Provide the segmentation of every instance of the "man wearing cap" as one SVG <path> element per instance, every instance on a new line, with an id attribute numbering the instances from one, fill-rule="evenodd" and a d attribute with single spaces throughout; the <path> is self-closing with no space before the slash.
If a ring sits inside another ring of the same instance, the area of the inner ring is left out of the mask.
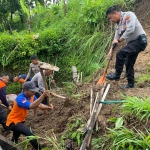
<path id="1" fill-rule="evenodd" d="M 24 81 L 25 83 L 27 81 L 33 71 L 34 75 L 39 72 L 39 64 L 42 62 L 38 60 L 36 55 L 32 55 L 30 58 L 31 64 L 30 62 L 29 71 Z"/>
<path id="2" fill-rule="evenodd" d="M 10 79 L 11 82 L 20 82 L 22 85 L 24 83 L 27 76 L 26 74 L 22 74 L 18 76 L 11 76 Z M 25 81 L 31 81 L 32 77 L 31 76 Z"/>
<path id="3" fill-rule="evenodd" d="M 9 129 L 13 131 L 13 135 L 12 140 L 13 142 L 18 143 L 18 139 L 21 133 L 22 134 L 26 136 L 34 136 L 34 135 L 30 128 L 25 125 L 24 123 L 26 118 L 28 114 L 28 110 L 31 109 L 37 108 L 37 107 L 44 110 L 53 109 L 53 105 L 47 106 L 41 103 L 45 97 L 49 96 L 50 94 L 50 92 L 48 91 L 44 91 L 42 95 L 37 99 L 34 95 L 36 91 L 37 93 L 38 89 L 35 84 L 35 83 L 31 81 L 27 81 L 26 83 L 25 81 L 23 88 L 23 92 L 19 94 L 14 102 L 13 108 L 9 115 L 8 116 L 6 124 L 9 128 Z M 41 146 L 38 143 L 36 139 L 32 140 L 30 142 L 35 149 L 37 150 L 41 150 Z"/>

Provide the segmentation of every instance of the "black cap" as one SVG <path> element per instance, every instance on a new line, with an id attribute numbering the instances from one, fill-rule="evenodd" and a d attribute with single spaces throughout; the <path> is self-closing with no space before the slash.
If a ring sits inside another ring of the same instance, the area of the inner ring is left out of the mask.
<path id="1" fill-rule="evenodd" d="M 36 60 L 37 58 L 37 56 L 36 55 L 32 55 L 30 58 L 30 60 Z"/>
<path id="2" fill-rule="evenodd" d="M 23 89 L 26 90 L 33 91 L 34 92 L 38 92 L 39 90 L 36 86 L 34 82 L 32 81 L 28 81 L 24 83 Z"/>
<path id="3" fill-rule="evenodd" d="M 10 82 L 13 82 L 14 76 L 9 76 L 10 80 Z"/>

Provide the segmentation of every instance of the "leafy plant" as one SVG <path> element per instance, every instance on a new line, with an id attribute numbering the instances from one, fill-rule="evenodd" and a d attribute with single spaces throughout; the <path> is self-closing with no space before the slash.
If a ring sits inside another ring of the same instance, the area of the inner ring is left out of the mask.
<path id="1" fill-rule="evenodd" d="M 27 136 L 27 138 L 21 142 L 15 145 L 17 146 L 18 145 L 22 145 L 24 148 L 24 150 L 28 150 L 29 145 L 29 141 L 32 140 L 36 139 L 36 140 L 40 141 L 38 140 L 47 141 L 47 147 L 46 147 L 41 150 L 50 150 L 48 149 L 55 150 L 63 150 L 63 146 L 62 145 L 58 140 L 55 135 L 53 131 L 49 131 L 51 132 L 50 136 L 47 136 L 47 135 L 44 137 L 36 136 L 38 135 L 32 136 Z"/>
<path id="2" fill-rule="evenodd" d="M 7 94 L 19 94 L 20 93 L 22 88 L 20 83 L 18 82 L 14 83 L 9 83 L 6 88 L 7 92 Z"/>
<path id="3" fill-rule="evenodd" d="M 132 150 L 143 149 L 149 149 L 150 147 L 148 140 L 149 142 L 149 132 L 148 134 L 148 135 L 147 135 L 140 131 L 134 132 L 133 131 L 128 129 L 124 127 L 122 127 L 120 128 L 108 129 L 110 132 L 108 136 L 108 138 L 110 138 L 112 142 L 112 145 L 110 147 L 111 150 L 120 150 L 120 149 L 124 150 L 128 149 Z"/>
<path id="4" fill-rule="evenodd" d="M 73 117 L 71 118 L 70 118 L 68 123 L 67 126 L 67 130 L 65 130 L 61 138 L 62 140 L 67 139 L 71 139 L 77 142 L 79 147 L 81 144 L 82 138 L 84 133 L 80 130 L 82 130 L 84 126 L 84 122 L 82 118 L 79 118 Z"/>
<path id="5" fill-rule="evenodd" d="M 135 97 L 127 96 L 129 97 L 126 97 L 127 102 L 125 104 L 124 102 L 122 106 L 121 107 L 122 113 L 125 114 L 134 115 L 141 120 L 149 120 L 150 116 L 150 98 L 142 97 L 143 98 Z"/>
<path id="6" fill-rule="evenodd" d="M 109 132 L 104 136 L 106 137 L 98 137 L 96 140 L 95 137 L 92 141 L 92 145 L 94 149 L 95 150 L 101 150 L 105 149 L 110 150 L 130 150 L 145 149 L 145 150 L 150 148 L 150 144 L 149 146 L 150 140 L 150 134 L 148 130 L 145 130 L 145 132 L 142 132 L 138 130 L 135 128 L 133 128 L 133 130 L 127 128 L 123 126 L 123 121 L 122 117 L 120 118 L 115 118 L 109 119 L 114 122 L 114 120 L 116 125 L 114 129 L 107 128 Z"/>

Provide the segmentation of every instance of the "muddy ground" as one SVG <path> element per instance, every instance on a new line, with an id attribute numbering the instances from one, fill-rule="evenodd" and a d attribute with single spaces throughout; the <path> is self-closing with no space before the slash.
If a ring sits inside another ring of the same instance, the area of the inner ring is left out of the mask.
<path id="1" fill-rule="evenodd" d="M 89 106 L 90 100 L 90 94 L 91 84 L 85 84 L 80 84 L 78 87 L 78 91 L 82 96 L 83 97 L 79 99 L 75 98 L 71 98 L 63 92 L 61 88 L 56 88 L 55 91 L 58 94 L 66 96 L 69 100 L 66 102 L 65 100 L 58 98 L 51 98 L 52 102 L 54 106 L 54 110 L 50 111 L 48 116 L 44 115 L 42 111 L 38 111 L 37 117 L 33 117 L 33 111 L 31 110 L 29 111 L 29 115 L 26 121 L 26 125 L 30 127 L 31 127 L 35 134 L 36 134 L 42 137 L 45 137 L 45 135 L 50 135 L 52 129 L 58 138 L 62 135 L 64 130 L 66 130 L 66 126 L 69 118 L 74 116 L 78 116 L 83 118 L 86 120 L 88 119 L 90 114 L 89 112 L 90 104 Z M 148 39 L 148 43 L 149 43 L 145 51 L 141 52 L 138 57 L 135 66 L 135 78 L 139 77 L 142 73 L 145 73 L 147 68 L 148 68 L 148 64 L 150 61 L 150 1 L 148 0 L 137 0 L 136 4 L 135 5 L 135 11 L 147 34 Z M 125 76 L 125 69 L 122 74 L 121 79 L 120 81 L 110 81 L 106 80 L 107 84 L 109 83 L 110 85 L 110 89 L 108 94 L 106 98 L 108 100 L 118 100 L 123 99 L 122 94 L 130 96 L 149 96 L 150 94 L 150 83 L 146 83 L 142 85 L 139 85 L 135 84 L 135 88 L 126 90 L 122 90 L 119 88 L 121 85 L 125 85 L 127 82 Z M 99 117 L 99 121 L 100 119 L 99 125 L 101 130 L 99 134 L 100 135 L 105 134 L 106 132 L 106 127 L 110 127 L 114 125 L 109 122 L 108 123 L 108 118 L 117 117 L 121 116 L 120 115 L 120 111 L 116 109 L 119 105 L 103 105 Z M 114 72 L 115 58 L 115 53 L 112 61 L 108 70 L 108 74 Z M 43 147 L 46 147 L 47 143 L 46 141 L 42 140 L 40 142 Z M 121 47 L 124 45 L 122 44 L 116 48 L 115 52 Z M 99 71 L 101 76 L 104 70 L 103 69 Z M 12 134 L 6 136 L 9 140 Z M 20 140 L 20 141 L 24 139 L 23 135 L 22 137 L 21 135 Z M 97 81 L 99 77 L 99 76 L 94 80 Z M 75 149 L 79 149 L 77 146 Z M 133 125 L 135 125 L 134 122 Z M 1 134 L 3 134 L 2 131 Z M 139 127 L 141 126 L 140 124 Z"/>

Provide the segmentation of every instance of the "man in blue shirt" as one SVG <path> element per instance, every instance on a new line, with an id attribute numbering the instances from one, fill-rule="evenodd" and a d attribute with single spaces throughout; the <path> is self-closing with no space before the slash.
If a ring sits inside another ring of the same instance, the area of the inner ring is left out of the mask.
<path id="1" fill-rule="evenodd" d="M 29 127 L 27 127 L 24 123 L 26 118 L 28 114 L 28 110 L 30 109 L 34 109 L 38 107 L 41 109 L 45 110 L 49 109 L 53 109 L 53 105 L 47 106 L 41 103 L 45 97 L 49 96 L 50 95 L 50 91 L 44 91 L 44 93 L 37 99 L 34 95 L 36 91 L 37 93 L 38 89 L 35 84 L 35 83 L 31 81 L 28 81 L 24 83 L 23 88 L 23 92 L 19 94 L 15 101 L 14 102 L 13 108 L 9 115 L 8 115 L 6 124 L 9 128 L 9 129 L 13 131 L 13 134 L 12 141 L 16 143 L 18 142 L 18 137 L 19 139 L 20 134 L 22 134 L 26 136 L 34 136 L 34 134 Z M 41 150 L 41 148 L 36 139 L 32 139 L 34 140 L 30 140 L 30 142 L 35 149 L 37 150 Z"/>

